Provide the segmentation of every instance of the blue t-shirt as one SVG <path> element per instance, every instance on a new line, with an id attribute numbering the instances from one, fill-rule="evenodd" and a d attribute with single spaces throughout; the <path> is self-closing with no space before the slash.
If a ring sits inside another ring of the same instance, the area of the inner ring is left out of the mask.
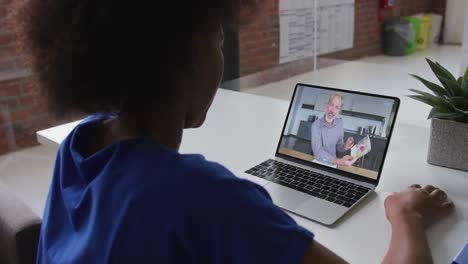
<path id="1" fill-rule="evenodd" d="M 44 214 L 38 252 L 38 263 L 244 263 L 300 263 L 313 239 L 313 234 L 296 224 L 293 219 L 273 204 L 265 189 L 249 181 L 238 178 L 221 165 L 206 160 L 200 155 L 183 155 L 164 147 L 154 140 L 142 138 L 117 142 L 85 158 L 82 154 L 88 145 L 97 126 L 109 115 L 93 115 L 78 125 L 60 146 Z"/>

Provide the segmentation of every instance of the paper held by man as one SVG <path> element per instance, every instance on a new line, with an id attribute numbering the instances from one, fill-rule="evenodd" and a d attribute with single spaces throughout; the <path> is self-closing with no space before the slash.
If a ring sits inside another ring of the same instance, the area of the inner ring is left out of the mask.
<path id="1" fill-rule="evenodd" d="M 363 138 L 356 144 L 351 148 L 350 153 L 352 157 L 356 160 L 363 157 L 368 153 L 371 151 L 371 141 L 368 135 L 367 136 Z M 318 160 L 314 159 L 313 162 L 330 167 L 334 168 L 338 168 L 336 164 L 332 164 L 321 162 Z"/>
<path id="2" fill-rule="evenodd" d="M 364 156 L 371 151 L 371 141 L 368 135 L 367 136 L 363 138 L 356 144 L 351 148 L 351 156 L 355 158 L 356 160 Z"/>

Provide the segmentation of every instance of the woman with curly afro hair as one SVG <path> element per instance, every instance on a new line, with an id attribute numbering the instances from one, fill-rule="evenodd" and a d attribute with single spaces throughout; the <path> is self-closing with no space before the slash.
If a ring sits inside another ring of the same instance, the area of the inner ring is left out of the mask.
<path id="1" fill-rule="evenodd" d="M 24 0 L 17 3 L 15 15 L 19 42 L 28 58 L 38 85 L 47 98 L 51 111 L 60 116 L 76 113 L 88 115 L 60 145 L 44 213 L 36 263 L 304 263 L 344 263 L 341 258 L 314 240 L 311 232 L 301 227 L 287 214 L 274 205 L 264 188 L 235 175 L 220 164 L 208 161 L 201 155 L 185 155 L 178 152 L 184 129 L 199 127 L 203 122 L 223 75 L 223 27 L 237 27 L 243 14 L 254 14 L 261 4 L 251 0 L 126 1 L 121 0 Z M 390 250 L 385 259 L 386 263 L 429 263 L 430 256 L 422 225 L 440 214 L 450 206 L 444 192 L 414 186 L 387 199 L 386 212 L 394 230 Z"/>

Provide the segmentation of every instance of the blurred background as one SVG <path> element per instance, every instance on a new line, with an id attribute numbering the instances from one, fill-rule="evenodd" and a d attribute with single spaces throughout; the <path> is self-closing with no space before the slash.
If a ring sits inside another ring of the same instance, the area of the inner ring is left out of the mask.
<path id="1" fill-rule="evenodd" d="M 412 73 L 435 81 L 424 58 L 428 58 L 437 61 L 458 76 L 468 64 L 468 20 L 464 18 L 468 11 L 468 4 L 464 0 L 265 0 L 256 15 L 253 23 L 241 26 L 237 31 L 226 29 L 225 52 L 225 75 L 221 88 L 290 101 L 295 84 L 299 82 L 397 96 L 402 99 L 402 107 L 409 111 L 417 103 L 404 98 L 410 88 L 420 88 L 420 84 L 408 75 Z M 7 27 L 5 22 L 12 0 L 0 0 L 0 181 L 9 186 L 41 216 L 51 174 L 56 150 L 37 145 L 36 131 L 80 118 L 72 117 L 66 120 L 56 120 L 49 115 L 44 106 L 44 100 L 32 84 L 31 74 L 22 57 L 13 47 L 15 36 Z M 411 122 L 429 129 L 429 122 L 419 117 L 428 114 L 430 107 L 422 106 L 414 109 L 415 119 L 410 114 L 398 118 L 402 122 Z M 298 130 L 302 121 L 308 122 L 309 113 L 294 125 Z"/>

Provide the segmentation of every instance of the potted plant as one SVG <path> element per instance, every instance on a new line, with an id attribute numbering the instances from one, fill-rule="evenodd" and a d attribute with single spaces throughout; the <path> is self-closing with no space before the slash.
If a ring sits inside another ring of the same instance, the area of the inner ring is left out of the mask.
<path id="1" fill-rule="evenodd" d="M 428 156 L 427 160 L 431 164 L 464 170 L 468 170 L 468 67 L 463 76 L 456 78 L 445 68 L 441 65 L 426 58 L 426 60 L 439 81 L 441 85 L 426 80 L 416 75 L 410 74 L 424 84 L 432 93 L 409 89 L 417 95 L 409 95 L 409 97 L 432 106 L 428 119 L 431 119 L 431 129 Z"/>

